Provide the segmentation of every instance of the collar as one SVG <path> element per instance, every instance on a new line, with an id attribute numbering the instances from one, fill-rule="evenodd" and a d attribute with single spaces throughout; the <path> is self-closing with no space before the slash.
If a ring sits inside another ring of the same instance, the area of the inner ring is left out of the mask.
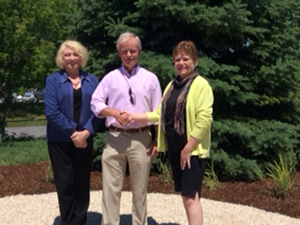
<path id="1" fill-rule="evenodd" d="M 63 68 L 60 72 L 60 83 L 63 83 L 68 81 L 69 80 L 66 72 Z M 89 77 L 87 72 L 80 70 L 80 78 L 82 82 L 84 80 L 91 81 L 91 78 Z"/>
<path id="2" fill-rule="evenodd" d="M 138 64 L 135 66 L 130 74 L 128 73 L 123 64 L 122 65 L 120 69 L 120 70 L 122 74 L 123 75 L 127 75 L 125 76 L 129 77 L 133 76 L 137 74 L 140 68 L 139 64 Z"/>
<path id="3" fill-rule="evenodd" d="M 183 79 L 179 76 L 181 75 L 177 75 L 175 79 L 173 80 L 173 84 L 175 88 L 180 88 L 186 85 L 186 83 L 190 80 L 195 78 L 198 74 L 198 73 L 199 72 L 195 71 Z"/>

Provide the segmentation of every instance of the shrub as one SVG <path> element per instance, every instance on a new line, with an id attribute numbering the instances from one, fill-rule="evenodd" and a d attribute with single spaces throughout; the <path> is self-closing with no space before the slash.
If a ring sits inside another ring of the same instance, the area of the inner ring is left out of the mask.
<path id="1" fill-rule="evenodd" d="M 161 183 L 163 184 L 167 184 L 171 182 L 172 182 L 172 171 L 170 163 L 167 158 L 165 154 L 160 154 L 157 159 L 157 165 L 156 165 L 158 170 L 161 175 Z"/>
<path id="2" fill-rule="evenodd" d="M 101 159 L 103 151 L 105 144 L 105 133 L 97 133 L 94 137 L 93 141 L 94 141 L 93 151 L 93 155 L 92 168 L 95 169 L 100 169 L 101 167 Z"/>
<path id="3" fill-rule="evenodd" d="M 255 172 L 258 168 L 262 167 L 265 161 L 267 161 L 269 156 L 281 149 L 294 152 L 299 163 L 300 161 L 300 153 L 299 149 L 300 143 L 300 127 L 293 124 L 286 123 L 277 121 L 252 119 L 247 120 L 240 118 L 240 121 L 228 119 L 220 121 L 215 120 L 212 127 L 212 136 L 211 157 L 214 161 L 215 169 L 219 176 L 223 179 L 251 181 L 257 178 Z"/>
<path id="4" fill-rule="evenodd" d="M 212 164 L 207 164 L 207 168 L 208 167 L 205 172 L 205 174 L 203 180 L 203 184 L 207 189 L 211 190 L 215 190 L 219 188 L 219 180 L 217 175 L 214 169 L 214 165 L 212 160 L 211 163 Z"/>
<path id="5" fill-rule="evenodd" d="M 277 160 L 276 158 L 271 161 L 266 163 L 266 176 L 271 179 L 271 183 L 270 184 L 267 180 L 266 186 L 267 184 L 267 190 L 271 196 L 278 198 L 285 199 L 285 198 L 290 196 L 291 189 L 294 183 L 294 179 L 293 174 L 296 164 L 295 156 L 294 156 L 293 152 L 289 151 L 289 152 L 282 153 L 284 152 L 278 152 L 277 155 Z M 259 174 L 260 179 L 264 178 L 263 177 L 262 174 L 263 173 Z"/>
<path id="6" fill-rule="evenodd" d="M 46 182 L 55 182 L 54 177 L 52 166 L 51 162 L 49 161 L 51 160 L 48 160 L 48 164 L 46 168 Z"/>

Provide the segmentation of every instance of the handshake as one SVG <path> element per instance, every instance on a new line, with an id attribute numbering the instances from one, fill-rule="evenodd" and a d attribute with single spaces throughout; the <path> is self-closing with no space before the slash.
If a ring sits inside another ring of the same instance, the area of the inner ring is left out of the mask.
<path id="1" fill-rule="evenodd" d="M 120 125 L 126 125 L 130 124 L 133 120 L 133 117 L 130 112 L 124 111 L 120 111 L 118 115 L 116 116 L 115 117 L 117 121 L 118 121 Z"/>
<path id="2" fill-rule="evenodd" d="M 145 122 L 147 122 L 147 117 L 145 113 L 138 113 L 126 111 L 119 111 L 115 117 L 117 121 L 118 121 L 120 125 L 127 125 L 134 121 Z"/>

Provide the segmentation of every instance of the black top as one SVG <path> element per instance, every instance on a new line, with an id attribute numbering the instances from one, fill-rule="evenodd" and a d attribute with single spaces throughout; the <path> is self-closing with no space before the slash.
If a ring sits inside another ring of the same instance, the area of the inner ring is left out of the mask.
<path id="1" fill-rule="evenodd" d="M 165 120 L 167 137 L 170 135 L 167 135 L 171 133 L 173 134 L 172 137 L 178 141 L 182 144 L 181 145 L 186 143 L 187 142 L 186 133 L 186 126 L 185 129 L 185 133 L 182 135 L 178 134 L 175 130 L 174 127 L 175 115 L 176 105 L 177 99 L 184 87 L 187 82 L 182 83 L 178 83 L 180 82 L 180 78 L 178 75 L 175 80 L 177 81 L 179 81 L 174 83 L 174 87 L 172 91 L 171 92 L 170 96 L 166 103 L 166 107 Z M 186 122 L 186 112 L 184 109 L 184 118 Z"/>
<path id="2" fill-rule="evenodd" d="M 79 123 L 80 114 L 82 102 L 82 89 L 80 88 L 76 89 L 73 89 L 73 101 L 74 117 L 74 123 L 75 121 L 78 125 Z"/>

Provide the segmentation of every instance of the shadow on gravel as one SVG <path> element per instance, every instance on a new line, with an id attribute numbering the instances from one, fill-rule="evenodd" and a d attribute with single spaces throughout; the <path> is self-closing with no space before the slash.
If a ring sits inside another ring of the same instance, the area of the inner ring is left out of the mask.
<path id="1" fill-rule="evenodd" d="M 97 225 L 101 224 L 102 216 L 103 215 L 97 212 L 88 212 L 87 217 L 87 221 L 86 225 Z M 120 216 L 120 225 L 125 225 L 132 224 L 132 216 L 129 214 L 124 214 Z M 158 225 L 160 224 L 156 222 L 152 217 L 148 217 L 148 225 Z M 56 217 L 53 223 L 53 225 L 60 225 L 60 216 Z M 160 225 L 179 225 L 181 224 L 175 223 L 161 223 Z"/>
<path id="2" fill-rule="evenodd" d="M 100 213 L 96 212 L 88 212 L 87 215 L 87 220 L 86 225 L 97 225 L 101 224 L 102 215 Z M 53 224 L 54 225 L 58 225 L 62 224 L 60 222 L 60 216 L 57 216 L 54 221 Z"/>

